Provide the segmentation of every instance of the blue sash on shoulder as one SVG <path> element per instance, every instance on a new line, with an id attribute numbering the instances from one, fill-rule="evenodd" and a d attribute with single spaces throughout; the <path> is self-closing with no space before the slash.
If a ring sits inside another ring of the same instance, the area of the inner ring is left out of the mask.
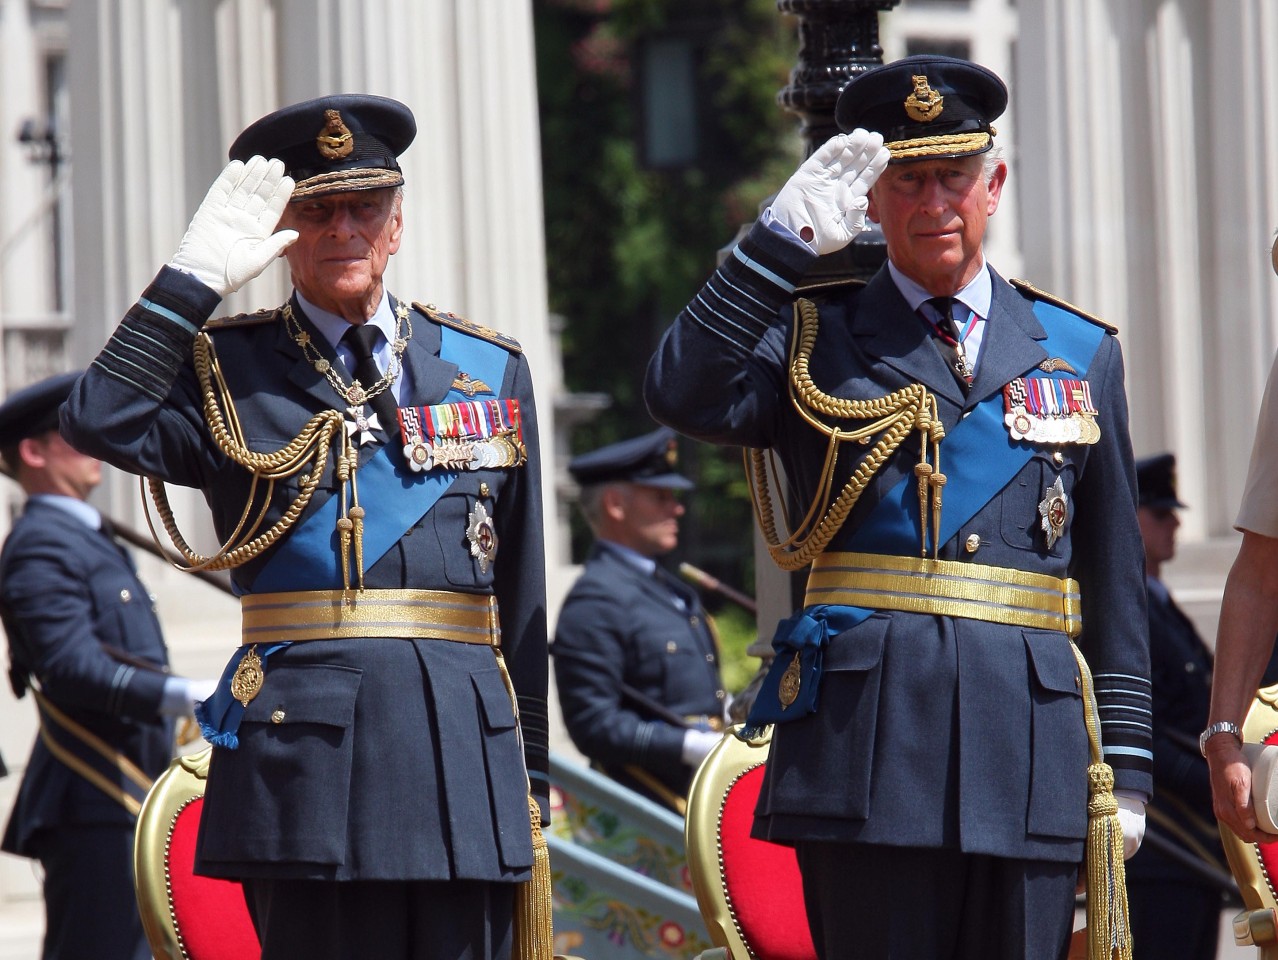
<path id="1" fill-rule="evenodd" d="M 388 439 L 358 470 L 357 479 L 361 502 L 371 505 L 364 518 L 363 547 L 365 569 L 370 568 L 434 506 L 459 475 L 454 471 L 429 471 L 420 473 L 409 470 L 400 452 L 398 425 L 391 425 Z M 341 589 L 343 585 L 340 547 L 336 524 L 341 497 L 333 494 L 303 517 L 282 541 L 252 583 L 251 593 Z M 440 357 L 470 374 L 471 379 L 501 385 L 510 353 L 501 346 L 442 325 Z M 232 748 L 238 745 L 236 731 L 245 708 L 230 694 L 230 681 L 247 649 L 241 646 L 230 658 L 214 695 L 198 707 L 196 715 L 207 741 Z M 288 645 L 286 641 L 257 650 L 265 672 L 269 655 Z M 470 399 L 453 386 L 440 402 L 449 403 Z"/>
<path id="2" fill-rule="evenodd" d="M 1003 397 L 1001 391 L 978 404 L 946 435 L 941 448 L 948 463 L 962 465 L 962 470 L 947 475 L 938 543 L 945 544 L 1001 490 L 1026 465 L 1036 448 L 1029 442 L 1013 440 L 1003 422 Z M 815 711 L 824 648 L 829 638 L 867 619 L 874 611 L 860 607 L 816 605 L 797 612 L 779 623 L 772 644 L 776 655 L 747 719 L 747 732 L 765 725 L 793 720 Z M 911 473 L 889 491 L 849 540 L 846 550 L 893 555 L 913 555 L 921 541 L 917 486 Z M 1105 335 L 1105 330 L 1063 309 L 1040 299 L 1032 309 L 1048 335 L 1043 344 L 1051 355 L 1066 360 L 1082 378 Z M 782 677 L 790 667 L 796 653 L 800 656 L 798 697 L 783 709 L 778 694 Z"/>

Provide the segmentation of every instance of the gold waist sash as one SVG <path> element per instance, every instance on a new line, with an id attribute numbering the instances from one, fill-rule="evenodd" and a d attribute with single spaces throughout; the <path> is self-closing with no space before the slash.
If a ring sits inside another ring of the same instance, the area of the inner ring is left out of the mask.
<path id="1" fill-rule="evenodd" d="M 360 591 L 299 591 L 256 594 L 242 596 L 242 644 L 331 639 L 382 637 L 406 639 L 439 639 L 500 647 L 500 631 L 497 602 L 494 596 L 435 590 L 394 589 L 372 589 Z"/>
<path id="2" fill-rule="evenodd" d="M 888 555 L 834 552 L 820 554 L 814 561 L 806 588 L 805 605 L 830 604 L 958 617 L 1011 625 L 1061 631 L 1074 638 L 1081 632 L 1080 590 L 1076 581 L 981 564 Z"/>

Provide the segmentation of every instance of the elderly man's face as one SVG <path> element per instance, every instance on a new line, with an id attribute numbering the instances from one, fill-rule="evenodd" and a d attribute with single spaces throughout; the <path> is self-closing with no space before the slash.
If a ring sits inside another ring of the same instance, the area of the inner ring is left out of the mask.
<path id="1" fill-rule="evenodd" d="M 988 218 L 997 208 L 1007 168 L 1001 162 L 988 180 L 983 174 L 984 158 L 980 155 L 960 158 L 919 161 L 889 165 L 870 191 L 868 217 L 882 226 L 890 260 L 903 272 L 936 296 L 953 295 L 974 277 L 982 264 L 981 247 Z"/>
<path id="2" fill-rule="evenodd" d="M 361 322 L 371 316 L 382 296 L 382 279 L 389 257 L 399 249 L 403 227 L 400 201 L 394 188 L 332 194 L 290 202 L 281 218 L 280 227 L 298 230 L 299 239 L 285 251 L 295 287 L 309 301 L 352 322 Z"/>

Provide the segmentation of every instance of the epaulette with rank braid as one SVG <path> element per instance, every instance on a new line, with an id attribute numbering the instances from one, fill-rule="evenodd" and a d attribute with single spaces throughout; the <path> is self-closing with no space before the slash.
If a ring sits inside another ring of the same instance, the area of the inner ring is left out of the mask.
<path id="1" fill-rule="evenodd" d="M 1030 298 L 1044 301 L 1068 311 L 1091 323 L 1101 327 L 1114 336 L 1118 334 L 1118 328 L 1060 298 L 1046 292 L 1023 280 L 1013 278 L 1008 281 L 1018 290 Z"/>
<path id="2" fill-rule="evenodd" d="M 846 291 L 857 290 L 864 287 L 867 281 L 860 279 L 855 279 L 843 277 L 821 279 L 802 283 L 794 290 L 794 296 L 816 301 L 827 301 Z"/>
<path id="3" fill-rule="evenodd" d="M 225 316 L 209 319 L 204 325 L 204 330 L 216 330 L 262 324 L 275 321 L 279 316 L 280 312 L 278 308 L 267 308 L 256 312 L 231 316 Z"/>
<path id="4" fill-rule="evenodd" d="M 464 333 L 486 340 L 517 354 L 523 352 L 519 342 L 510 336 L 488 327 L 481 325 L 450 312 L 440 311 L 436 306 L 413 302 L 414 308 L 431 319 Z"/>

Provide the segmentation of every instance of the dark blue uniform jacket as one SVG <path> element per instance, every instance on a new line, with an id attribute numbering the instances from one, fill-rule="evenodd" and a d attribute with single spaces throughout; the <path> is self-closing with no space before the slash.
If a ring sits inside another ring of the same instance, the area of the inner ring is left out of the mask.
<path id="1" fill-rule="evenodd" d="M 581 574 L 564 601 L 557 623 L 553 649 L 558 693 L 567 729 L 578 749 L 611 776 L 641 792 L 653 794 L 625 771 L 632 764 L 648 772 L 677 795 L 685 795 L 694 770 L 681 760 L 684 730 L 654 715 L 622 691 L 623 684 L 680 717 L 699 716 L 722 717 L 723 692 L 718 673 L 718 652 L 708 619 L 691 587 L 684 592 L 690 608 L 682 612 L 674 603 L 671 588 L 649 576 L 605 544 L 594 545 Z"/>
<path id="2" fill-rule="evenodd" d="M 532 863 L 527 781 L 548 816 L 546 709 L 547 654 L 540 470 L 534 401 L 528 363 L 514 347 L 493 390 L 521 403 L 528 462 L 521 468 L 464 470 L 437 503 L 365 572 L 366 587 L 446 590 L 497 596 L 504 652 L 518 700 L 523 740 L 492 648 L 441 640 L 343 639 L 297 643 L 268 658 L 264 686 L 243 715 L 237 750 L 215 747 L 201 827 L 197 867 L 210 875 L 329 879 L 514 881 L 525 878 Z M 226 539 L 238 523 L 249 493 L 250 475 L 216 448 L 206 424 L 191 355 L 194 336 L 217 305 L 215 294 L 191 278 L 166 267 L 126 317 L 63 407 L 63 432 L 78 446 L 120 467 L 203 490 L 219 537 Z M 319 411 L 341 408 L 333 388 L 304 356 L 276 312 L 234 319 L 211 333 L 245 441 L 254 452 L 278 451 Z M 440 358 L 441 321 L 415 310 L 404 363 L 415 393 L 403 404 L 438 404 L 462 370 Z M 499 546 L 486 570 L 470 551 L 467 526 L 480 501 L 494 520 Z M 262 529 L 275 521 L 297 493 L 297 478 L 278 484 Z M 294 301 L 293 309 L 317 350 L 341 370 L 341 362 Z M 304 520 L 337 491 L 331 460 Z M 248 592 L 269 551 L 231 574 L 238 588 Z M 371 518 L 379 503 L 365 492 L 362 503 Z M 376 452 L 371 443 L 360 450 L 361 463 Z M 227 637 L 228 654 L 240 638 Z"/>
<path id="3" fill-rule="evenodd" d="M 150 594 L 137 577 L 130 561 L 110 538 L 60 508 L 35 500 L 29 501 L 0 552 L 0 601 L 5 605 L 12 667 L 20 674 L 34 676 L 50 702 L 154 779 L 168 766 L 172 750 L 172 724 L 159 715 L 168 656 Z M 131 829 L 134 815 L 54 757 L 37 737 L 4 836 L 2 850 L 24 856 L 39 857 L 41 836 L 68 824 L 118 824 Z M 121 662 L 103 650 L 103 643 L 153 665 L 154 671 Z"/>
<path id="4" fill-rule="evenodd" d="M 1078 669 L 1065 633 L 928 614 L 880 611 L 829 641 L 817 712 L 775 728 L 768 773 L 756 812 L 756 833 L 777 840 L 829 840 L 949 848 L 1015 858 L 1077 861 L 1082 857 L 1086 823 L 1088 747 Z M 940 548 L 939 556 L 1079 581 L 1084 625 L 1078 642 L 1094 674 L 1106 749 L 1119 788 L 1149 794 L 1149 671 L 1143 573 L 1121 354 L 1116 338 L 1104 334 L 1086 372 L 1102 432 L 1097 444 L 1034 445 L 1027 462 Z M 668 329 L 649 367 L 644 394 L 655 419 L 699 440 L 775 451 L 794 495 L 790 516 L 802 517 L 812 502 L 828 440 L 800 417 L 792 404 L 787 379 L 793 291 L 815 255 L 757 225 Z M 920 382 L 932 391 L 947 431 L 970 408 L 1049 359 L 1031 300 L 995 275 L 991 310 L 972 389 L 966 397 L 885 267 L 866 286 L 833 290 L 819 300 L 820 330 L 811 358 L 811 378 L 828 395 L 873 399 Z M 827 550 L 842 551 L 869 511 L 920 459 L 915 434 L 883 465 Z M 1058 478 L 1069 502 L 1063 535 L 1050 548 L 1040 527 L 1039 505 Z M 853 444 L 839 459 L 832 489 L 840 490 L 865 448 Z M 978 465 L 947 459 L 942 440 L 939 466 L 951 477 Z"/>

